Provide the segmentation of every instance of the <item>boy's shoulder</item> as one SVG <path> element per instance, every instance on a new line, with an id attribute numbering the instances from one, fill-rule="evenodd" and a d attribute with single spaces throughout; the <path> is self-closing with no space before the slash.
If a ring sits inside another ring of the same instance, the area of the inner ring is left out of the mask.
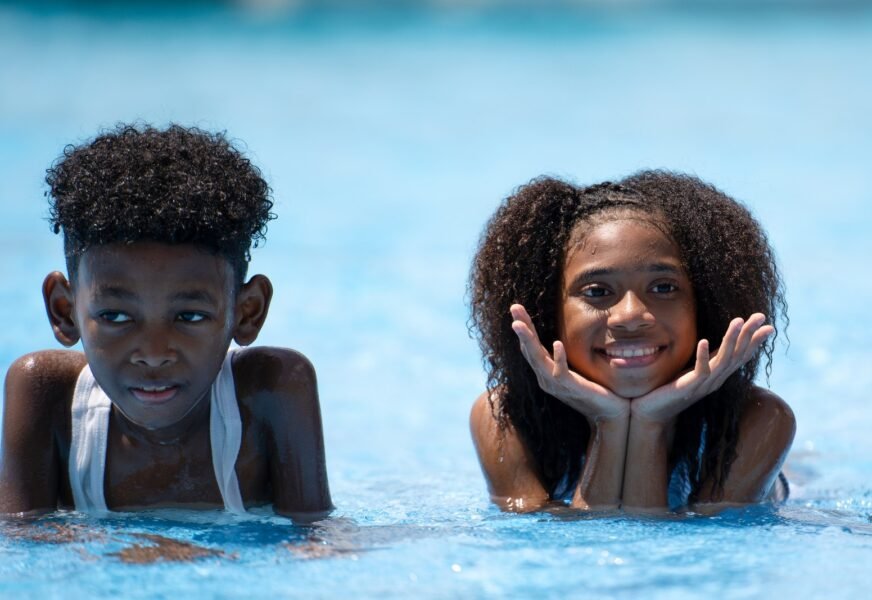
<path id="1" fill-rule="evenodd" d="M 0 468 L 0 513 L 14 513 L 56 509 L 60 495 L 65 503 L 71 502 L 68 485 L 64 491 L 62 471 L 70 443 L 70 409 L 78 376 L 86 362 L 84 355 L 78 352 L 53 350 L 34 352 L 23 356 L 12 363 L 6 374 L 2 444 L 2 464 Z"/>
<path id="2" fill-rule="evenodd" d="M 86 357 L 80 352 L 65 350 L 44 350 L 26 354 L 14 361 L 9 367 L 6 377 L 6 401 L 16 404 L 7 408 L 7 414 L 10 409 L 17 410 L 20 404 L 30 405 L 33 410 L 42 412 L 51 405 L 69 406 L 79 375 L 86 364 Z"/>
<path id="3" fill-rule="evenodd" d="M 314 367 L 307 357 L 298 351 L 281 347 L 260 346 L 256 347 L 248 347 L 238 350 L 233 358 L 233 372 L 237 381 L 244 382 L 251 386 L 265 390 L 280 388 L 297 383 L 309 383 L 315 379 L 315 371 Z"/>
<path id="4" fill-rule="evenodd" d="M 315 369 L 309 359 L 299 352 L 288 348 L 266 346 L 246 348 L 237 351 L 233 359 L 233 371 L 239 400 L 244 403 L 255 403 L 262 408 L 291 403 L 298 405 L 317 404 L 317 385 Z"/>
<path id="5" fill-rule="evenodd" d="M 254 347 L 237 351 L 232 360 L 238 401 L 248 437 L 266 441 L 265 450 L 270 453 L 272 500 L 274 509 L 278 513 L 307 521 L 324 516 L 332 507 L 327 480 L 323 436 L 315 371 L 310 361 L 300 353 L 286 348 L 268 347 Z M 237 460 L 237 473 L 241 464 L 246 464 L 246 460 Z M 248 447 L 244 441 L 241 453 Z"/>

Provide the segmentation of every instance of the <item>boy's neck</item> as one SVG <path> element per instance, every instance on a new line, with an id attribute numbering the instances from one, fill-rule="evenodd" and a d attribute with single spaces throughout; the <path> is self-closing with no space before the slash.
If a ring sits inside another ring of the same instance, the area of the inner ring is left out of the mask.
<path id="1" fill-rule="evenodd" d="M 133 422 L 129 419 L 113 404 L 112 409 L 113 424 L 118 426 L 120 434 L 132 441 L 157 446 L 182 445 L 187 439 L 209 425 L 211 392 L 207 392 L 191 409 L 181 420 L 169 426 L 155 429 L 148 429 Z"/>

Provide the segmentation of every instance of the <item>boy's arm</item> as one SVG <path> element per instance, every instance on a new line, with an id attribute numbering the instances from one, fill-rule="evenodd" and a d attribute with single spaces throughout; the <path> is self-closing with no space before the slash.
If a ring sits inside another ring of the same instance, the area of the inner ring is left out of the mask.
<path id="1" fill-rule="evenodd" d="M 57 441 L 65 422 L 65 411 L 69 409 L 72 392 L 79 372 L 86 362 L 80 353 L 65 351 L 45 351 L 26 355 L 13 363 L 7 373 L 5 387 L 2 444 L 0 459 L 0 514 L 36 513 L 57 510 L 62 468 Z"/>
<path id="2" fill-rule="evenodd" d="M 313 521 L 325 517 L 333 508 L 328 485 L 321 418 L 315 370 L 311 363 L 301 354 L 288 349 L 261 347 L 244 351 L 239 360 L 254 359 L 259 365 L 254 370 L 260 379 L 255 385 L 259 398 L 254 398 L 268 433 L 267 447 L 270 453 L 269 462 L 275 512 L 298 521 Z"/>

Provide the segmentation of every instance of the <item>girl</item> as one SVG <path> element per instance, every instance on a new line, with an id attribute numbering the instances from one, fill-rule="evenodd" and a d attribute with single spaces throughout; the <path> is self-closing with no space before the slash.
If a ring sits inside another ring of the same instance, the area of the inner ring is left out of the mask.
<path id="1" fill-rule="evenodd" d="M 471 433 L 493 502 L 508 510 L 531 511 L 553 501 L 570 501 L 575 508 L 658 512 L 692 505 L 698 511 L 786 496 L 786 480 L 778 476 L 795 432 L 794 414 L 781 398 L 752 384 L 763 353 L 769 373 L 776 324 L 786 319 L 782 282 L 764 232 L 745 208 L 716 189 L 691 176 L 651 171 L 638 173 L 617 184 L 608 183 L 582 188 L 550 178 L 534 180 L 505 201 L 486 226 L 470 275 L 472 326 L 477 332 L 488 373 L 488 387 L 472 407 Z M 717 349 L 710 349 L 709 340 L 720 340 Z"/>

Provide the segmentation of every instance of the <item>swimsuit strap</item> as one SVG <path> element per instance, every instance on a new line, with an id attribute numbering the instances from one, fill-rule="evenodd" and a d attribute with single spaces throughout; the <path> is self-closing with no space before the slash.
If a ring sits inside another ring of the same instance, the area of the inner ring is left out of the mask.
<path id="1" fill-rule="evenodd" d="M 69 477 L 76 510 L 84 512 L 108 512 L 104 494 L 104 477 L 111 401 L 96 382 L 90 369 L 87 364 L 82 370 L 77 380 L 71 410 L 72 435 L 68 465 Z"/>
<path id="2" fill-rule="evenodd" d="M 105 500 L 104 485 L 106 457 L 111 401 L 94 378 L 90 368 L 86 364 L 79 375 L 74 392 L 71 410 L 72 434 L 68 470 L 76 511 L 93 513 L 109 513 Z M 242 428 L 236 396 L 232 367 L 232 357 L 235 351 L 229 351 L 217 377 L 211 388 L 210 409 L 210 437 L 212 461 L 216 479 L 226 511 L 244 514 L 244 507 L 234 466 L 241 446 Z"/>
<path id="3" fill-rule="evenodd" d="M 216 479 L 226 511 L 236 513 L 245 513 L 245 508 L 241 496 L 235 466 L 241 444 L 242 428 L 232 368 L 232 360 L 235 350 L 231 350 L 227 354 L 221 369 L 211 388 L 210 435 L 212 460 Z"/>

